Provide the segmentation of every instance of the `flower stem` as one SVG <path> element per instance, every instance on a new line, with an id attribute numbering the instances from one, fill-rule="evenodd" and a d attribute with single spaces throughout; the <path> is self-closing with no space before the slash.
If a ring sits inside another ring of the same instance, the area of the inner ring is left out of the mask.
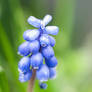
<path id="1" fill-rule="evenodd" d="M 29 81 L 28 88 L 28 92 L 33 92 L 33 90 L 35 82 L 36 73 L 36 69 L 33 69 L 33 71 L 31 79 Z"/>

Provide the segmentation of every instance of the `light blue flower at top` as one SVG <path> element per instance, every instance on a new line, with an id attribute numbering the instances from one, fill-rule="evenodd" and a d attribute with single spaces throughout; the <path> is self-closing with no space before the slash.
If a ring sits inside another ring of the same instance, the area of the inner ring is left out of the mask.
<path id="1" fill-rule="evenodd" d="M 28 23 L 37 28 L 39 28 L 45 31 L 43 32 L 47 34 L 57 35 L 57 34 L 59 30 L 60 29 L 56 26 L 50 26 L 44 27 L 52 20 L 52 16 L 50 15 L 46 15 L 43 19 L 43 20 L 35 18 L 36 17 L 31 16 L 29 17 L 27 21 L 28 21 Z"/>

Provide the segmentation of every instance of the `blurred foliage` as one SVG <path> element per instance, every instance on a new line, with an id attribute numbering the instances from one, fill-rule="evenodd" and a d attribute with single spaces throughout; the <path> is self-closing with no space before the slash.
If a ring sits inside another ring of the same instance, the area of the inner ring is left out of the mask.
<path id="1" fill-rule="evenodd" d="M 17 54 L 17 49 L 20 44 L 24 41 L 22 36 L 24 31 L 27 29 L 31 29 L 34 28 L 27 23 L 27 18 L 32 15 L 41 18 L 46 14 L 51 14 L 53 17 L 53 21 L 49 24 L 52 25 L 56 25 L 60 27 L 59 33 L 56 37 L 55 35 L 56 40 L 56 44 L 54 50 L 55 50 L 55 54 L 58 59 L 57 76 L 58 77 L 54 80 L 49 80 L 48 82 L 48 86 L 47 90 L 41 90 L 38 85 L 38 81 L 36 79 L 35 89 L 34 87 L 34 92 L 85 92 L 92 92 L 92 58 L 91 60 L 92 54 L 92 40 L 91 42 L 92 36 L 92 11 L 91 13 L 92 5 L 92 1 L 90 0 L 0 0 L 0 92 L 26 92 L 28 82 L 24 83 L 20 83 L 18 79 L 18 72 L 17 68 L 18 62 L 21 57 Z"/>

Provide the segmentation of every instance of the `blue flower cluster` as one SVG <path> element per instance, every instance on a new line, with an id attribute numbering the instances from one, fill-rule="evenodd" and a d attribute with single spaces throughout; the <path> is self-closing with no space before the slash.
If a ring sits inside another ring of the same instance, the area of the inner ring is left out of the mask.
<path id="1" fill-rule="evenodd" d="M 43 19 L 43 20 L 35 18 L 36 17 L 31 16 L 29 17 L 27 21 L 29 21 L 27 22 L 38 29 L 32 29 L 32 30 L 30 29 L 24 32 L 23 36 L 24 40 L 27 40 L 19 46 L 18 50 L 18 54 L 22 55 L 23 57 L 19 62 L 18 66 L 19 74 L 19 78 L 20 82 L 25 82 L 31 79 L 32 75 L 33 69 L 36 69 L 36 78 L 40 81 L 39 86 L 40 84 L 40 88 L 45 89 L 46 89 L 47 85 L 44 83 L 43 82 L 48 80 L 51 79 L 55 78 L 56 74 L 56 70 L 55 67 L 57 66 L 57 62 L 58 63 L 56 58 L 54 54 L 53 48 L 52 48 L 55 44 L 55 39 L 51 36 L 49 35 L 57 35 L 57 34 L 59 30 L 60 29 L 56 26 L 45 26 L 52 20 L 52 16 L 50 15 L 46 15 Z"/>

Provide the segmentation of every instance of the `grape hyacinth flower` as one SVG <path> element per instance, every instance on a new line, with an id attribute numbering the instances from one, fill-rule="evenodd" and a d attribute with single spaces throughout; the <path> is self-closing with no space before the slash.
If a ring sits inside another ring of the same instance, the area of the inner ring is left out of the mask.
<path id="1" fill-rule="evenodd" d="M 55 41 L 54 37 L 50 36 L 53 35 L 57 35 L 59 30 L 60 29 L 56 26 L 45 26 L 52 20 L 52 16 L 51 15 L 47 15 L 42 19 L 38 19 L 32 16 L 29 17 L 27 21 L 28 21 L 28 23 L 34 27 L 36 27 L 36 29 L 30 29 L 25 31 L 23 35 L 23 37 L 25 41 L 25 42 L 20 45 L 18 49 L 18 54 L 19 54 L 24 57 L 19 61 L 18 67 L 19 73 L 19 78 L 20 82 L 25 82 L 31 79 L 33 75 L 34 71 L 35 70 L 36 70 L 35 73 L 36 75 L 35 76 L 39 81 L 39 85 L 41 89 L 45 89 L 47 88 L 47 84 L 43 82 L 49 81 L 47 80 L 52 79 L 56 77 L 56 70 L 55 66 L 56 67 L 58 63 L 54 53 L 53 46 L 55 45 Z"/>

